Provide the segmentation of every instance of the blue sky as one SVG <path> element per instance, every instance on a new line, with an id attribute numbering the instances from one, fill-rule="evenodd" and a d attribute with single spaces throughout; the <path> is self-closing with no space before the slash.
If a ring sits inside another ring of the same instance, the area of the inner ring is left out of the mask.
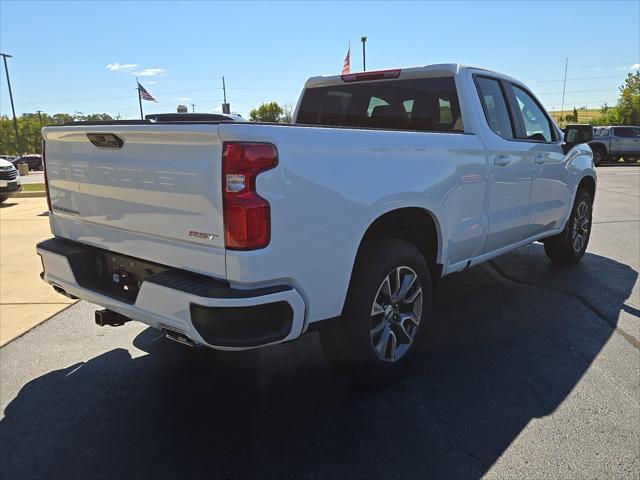
<path id="1" fill-rule="evenodd" d="M 629 71 L 640 62 L 640 1 L 616 2 L 397 2 L 237 2 L 233 3 L 153 1 L 139 2 L 38 2 L 1 0 L 0 5 L 0 51 L 13 55 L 9 67 L 17 112 L 72 112 L 120 114 L 124 118 L 139 117 L 134 74 L 159 103 L 144 102 L 145 113 L 174 111 L 177 104 L 196 104 L 196 112 L 219 111 L 222 100 L 221 77 L 225 75 L 232 110 L 244 115 L 265 100 L 294 106 L 306 77 L 340 72 L 349 40 L 352 46 L 352 71 L 362 69 L 360 35 L 367 35 L 367 70 L 445 62 L 457 62 L 481 65 L 512 75 L 528 83 L 549 109 L 560 109 L 565 56 L 569 58 L 568 79 L 565 109 L 580 106 L 598 107 L 604 102 L 615 103 L 617 89 Z M 0 87 L 0 114 L 11 114 L 4 71 Z"/>

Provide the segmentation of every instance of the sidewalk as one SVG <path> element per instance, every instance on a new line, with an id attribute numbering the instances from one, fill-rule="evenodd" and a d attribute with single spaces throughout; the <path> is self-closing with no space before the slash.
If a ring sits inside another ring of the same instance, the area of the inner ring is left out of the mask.
<path id="1" fill-rule="evenodd" d="M 35 251 L 35 245 L 40 241 L 50 237 L 46 198 L 10 198 L 0 205 L 0 347 L 41 323 L 73 302 L 73 301 L 57 293 L 40 279 L 39 275 L 42 270 L 41 262 Z"/>

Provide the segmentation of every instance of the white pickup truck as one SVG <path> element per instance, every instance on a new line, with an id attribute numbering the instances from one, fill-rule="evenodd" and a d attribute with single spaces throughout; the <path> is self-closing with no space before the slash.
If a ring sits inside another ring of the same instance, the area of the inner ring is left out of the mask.
<path id="1" fill-rule="evenodd" d="M 310 331 L 320 330 L 321 346 L 329 362 L 364 382 L 386 381 L 398 377 L 409 363 L 430 323 L 432 294 L 442 276 L 459 271 L 534 241 L 542 241 L 551 261 L 568 264 L 581 260 L 589 239 L 596 177 L 590 148 L 591 126 L 570 125 L 563 134 L 527 87 L 517 80 L 489 70 L 452 64 L 309 78 L 296 109 L 294 124 L 123 121 L 46 127 L 43 131 L 52 238 L 36 246 L 44 266 L 43 279 L 61 293 L 106 307 L 95 314 L 98 324 L 118 325 L 132 318 L 164 331 L 168 337 L 186 344 L 225 350 L 247 349 L 293 340 Z"/>

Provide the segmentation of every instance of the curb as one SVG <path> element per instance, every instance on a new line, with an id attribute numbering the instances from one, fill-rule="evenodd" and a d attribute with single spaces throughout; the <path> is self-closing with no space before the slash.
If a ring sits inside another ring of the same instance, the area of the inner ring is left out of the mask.
<path id="1" fill-rule="evenodd" d="M 637 163 L 625 162 L 618 162 L 614 163 L 602 163 L 597 166 L 600 167 L 635 167 L 640 166 L 640 163 L 636 162 Z"/>
<path id="2" fill-rule="evenodd" d="M 20 192 L 11 196 L 14 198 L 29 198 L 42 197 L 46 197 L 46 192 L 44 191 L 26 191 L 24 192 Z"/>

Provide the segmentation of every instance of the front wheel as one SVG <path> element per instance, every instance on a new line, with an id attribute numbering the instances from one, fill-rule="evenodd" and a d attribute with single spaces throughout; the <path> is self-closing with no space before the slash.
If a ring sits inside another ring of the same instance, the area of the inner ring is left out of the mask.
<path id="1" fill-rule="evenodd" d="M 573 208 L 570 216 L 562 233 L 553 237 L 548 238 L 544 242 L 544 248 L 547 255 L 553 262 L 563 264 L 575 264 L 581 260 L 586 250 L 590 236 L 592 221 L 592 206 L 593 200 L 587 191 L 581 189 L 577 193 Z"/>
<path id="2" fill-rule="evenodd" d="M 398 379 L 406 370 L 417 350 L 426 330 L 432 303 L 431 281 L 428 267 L 423 255 L 413 244 L 397 239 L 387 239 L 371 247 L 358 259 L 349 290 L 342 317 L 336 327 L 321 331 L 321 346 L 329 364 L 350 375 L 355 382 L 365 384 L 382 384 Z"/>
<path id="3" fill-rule="evenodd" d="M 2 203 L 6 201 L 9 197 L 7 196 L 0 196 L 0 203 Z"/>

